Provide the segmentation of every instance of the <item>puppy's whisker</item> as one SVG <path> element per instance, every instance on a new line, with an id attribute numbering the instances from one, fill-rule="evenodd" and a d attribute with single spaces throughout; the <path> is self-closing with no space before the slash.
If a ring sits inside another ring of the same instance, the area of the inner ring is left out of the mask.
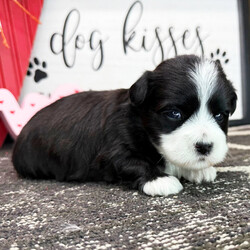
<path id="1" fill-rule="evenodd" d="M 165 157 L 161 156 L 159 160 L 156 164 L 157 166 L 160 161 L 161 163 L 161 160 Z"/>
<path id="2" fill-rule="evenodd" d="M 234 158 L 233 157 L 233 156 L 230 151 L 228 151 L 226 157 L 230 159 Z"/>

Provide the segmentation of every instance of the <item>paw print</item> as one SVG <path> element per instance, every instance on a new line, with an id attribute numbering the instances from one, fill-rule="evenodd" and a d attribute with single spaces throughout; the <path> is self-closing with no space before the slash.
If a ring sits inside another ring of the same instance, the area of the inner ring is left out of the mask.
<path id="1" fill-rule="evenodd" d="M 31 76 L 34 75 L 34 81 L 37 83 L 43 79 L 48 77 L 48 75 L 45 71 L 47 66 L 47 64 L 44 60 L 41 64 L 39 60 L 37 60 L 39 59 L 35 57 L 33 61 L 29 63 L 29 68 L 27 72 L 27 76 Z"/>
<path id="2" fill-rule="evenodd" d="M 218 62 L 226 64 L 230 61 L 228 60 L 230 59 L 226 58 L 226 54 L 225 50 L 221 55 L 221 53 L 220 49 L 217 49 L 215 53 L 212 52 L 210 55 L 212 60 L 215 61 L 220 61 Z"/>

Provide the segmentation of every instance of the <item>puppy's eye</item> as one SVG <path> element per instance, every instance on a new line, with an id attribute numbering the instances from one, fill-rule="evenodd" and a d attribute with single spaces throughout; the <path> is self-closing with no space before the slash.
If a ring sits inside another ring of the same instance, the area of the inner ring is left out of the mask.
<path id="1" fill-rule="evenodd" d="M 180 111 L 176 110 L 168 110 L 163 113 L 169 118 L 173 120 L 180 120 L 182 119 L 182 115 Z"/>
<path id="2" fill-rule="evenodd" d="M 223 121 L 224 117 L 222 113 L 219 113 L 214 115 L 215 120 L 219 122 Z"/>

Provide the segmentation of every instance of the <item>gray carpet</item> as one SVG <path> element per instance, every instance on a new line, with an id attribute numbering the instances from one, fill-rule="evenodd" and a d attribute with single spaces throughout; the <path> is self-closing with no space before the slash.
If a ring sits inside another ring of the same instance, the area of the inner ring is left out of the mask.
<path id="1" fill-rule="evenodd" d="M 184 191 L 177 195 L 166 197 L 148 197 L 137 192 L 119 186 L 90 183 L 81 184 L 69 183 L 60 183 L 53 181 L 31 181 L 18 178 L 10 161 L 12 145 L 5 145 L 0 151 L 0 249 L 124 249 L 244 249 L 250 249 L 250 194 L 249 190 L 250 154 L 250 126 L 231 128 L 229 139 L 230 153 L 226 161 L 218 167 L 218 177 L 214 183 L 197 185 L 183 180 Z"/>

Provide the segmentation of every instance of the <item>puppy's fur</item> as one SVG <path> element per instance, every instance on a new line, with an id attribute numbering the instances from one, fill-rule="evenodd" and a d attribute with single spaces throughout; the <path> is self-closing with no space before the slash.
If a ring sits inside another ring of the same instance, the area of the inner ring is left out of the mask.
<path id="1" fill-rule="evenodd" d="M 223 161 L 227 152 L 226 136 L 227 132 L 229 115 L 235 111 L 237 98 L 233 86 L 227 79 L 219 63 L 210 61 L 190 55 L 178 57 L 164 61 L 153 72 L 147 71 L 141 77 L 130 89 L 122 89 L 111 91 L 93 91 L 80 93 L 63 98 L 40 111 L 28 122 L 21 132 L 16 142 L 13 153 L 13 164 L 18 173 L 23 177 L 49 179 L 54 178 L 59 181 L 105 181 L 111 183 L 122 183 L 139 190 L 149 195 L 167 195 L 177 193 L 183 188 L 177 177 L 182 177 L 198 183 L 202 181 L 213 181 L 217 175 L 213 165 Z"/>

